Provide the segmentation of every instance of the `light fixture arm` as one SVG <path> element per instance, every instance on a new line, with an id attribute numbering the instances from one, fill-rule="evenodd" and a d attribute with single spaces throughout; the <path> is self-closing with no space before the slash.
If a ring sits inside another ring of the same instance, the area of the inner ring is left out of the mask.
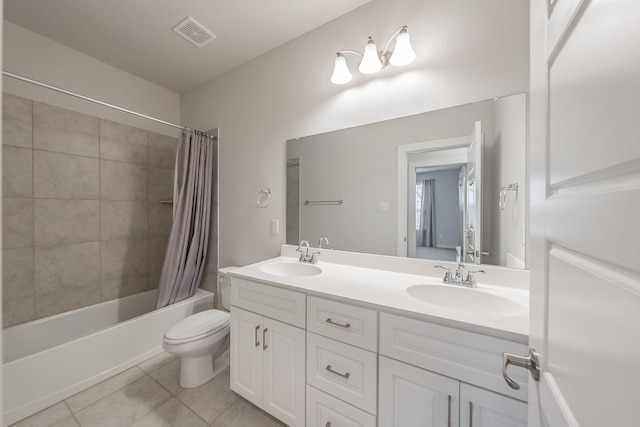
<path id="1" fill-rule="evenodd" d="M 337 55 L 340 55 L 346 53 L 354 54 L 360 56 L 362 59 L 363 55 L 363 54 L 357 51 L 353 50 L 341 50 L 337 52 Z"/>
<path id="2" fill-rule="evenodd" d="M 396 39 L 399 34 L 404 30 L 406 31 L 407 27 L 408 26 L 403 26 L 399 28 L 389 37 L 389 38 L 384 47 L 384 48 L 381 53 L 381 61 L 383 65 L 383 69 L 389 62 L 389 53 L 393 53 L 388 50 L 393 40 Z"/>

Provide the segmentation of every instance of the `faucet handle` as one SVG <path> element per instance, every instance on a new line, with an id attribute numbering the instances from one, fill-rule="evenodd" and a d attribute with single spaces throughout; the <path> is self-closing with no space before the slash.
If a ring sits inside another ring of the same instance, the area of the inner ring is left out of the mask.
<path id="1" fill-rule="evenodd" d="M 486 274 L 486 270 L 478 269 L 480 270 L 475 270 L 471 271 L 471 270 L 467 272 L 467 276 L 465 280 L 465 284 L 472 287 L 476 285 L 476 282 L 473 276 L 473 274 L 477 273 Z"/>
<path id="2" fill-rule="evenodd" d="M 453 278 L 451 273 L 451 269 L 445 267 L 440 265 L 435 265 L 434 268 L 440 268 L 446 271 L 443 280 L 444 283 L 451 283 L 453 282 Z"/>

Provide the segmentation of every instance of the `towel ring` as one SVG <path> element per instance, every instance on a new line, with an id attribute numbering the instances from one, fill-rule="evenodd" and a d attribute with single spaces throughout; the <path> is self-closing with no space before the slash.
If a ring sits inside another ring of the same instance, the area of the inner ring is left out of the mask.
<path id="1" fill-rule="evenodd" d="M 261 208 L 266 208 L 270 205 L 271 201 L 271 190 L 269 189 L 262 189 L 258 194 L 256 204 Z"/>

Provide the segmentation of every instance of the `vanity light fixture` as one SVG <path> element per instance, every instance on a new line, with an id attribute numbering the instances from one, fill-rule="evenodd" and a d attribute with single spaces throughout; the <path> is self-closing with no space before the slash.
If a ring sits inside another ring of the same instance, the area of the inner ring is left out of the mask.
<path id="1" fill-rule="evenodd" d="M 362 59 L 357 69 L 363 74 L 374 74 L 390 64 L 394 66 L 403 66 L 413 62 L 416 56 L 410 42 L 410 37 L 407 31 L 407 26 L 403 26 L 394 32 L 387 42 L 382 52 L 379 52 L 373 38 L 369 37 L 363 54 L 357 51 L 351 50 L 342 50 L 337 52 L 333 73 L 331 77 L 331 82 L 338 85 L 345 84 L 352 80 L 352 75 L 348 68 L 344 54 L 348 53 L 360 56 Z M 389 51 L 390 44 L 395 39 L 395 47 L 393 51 Z"/>

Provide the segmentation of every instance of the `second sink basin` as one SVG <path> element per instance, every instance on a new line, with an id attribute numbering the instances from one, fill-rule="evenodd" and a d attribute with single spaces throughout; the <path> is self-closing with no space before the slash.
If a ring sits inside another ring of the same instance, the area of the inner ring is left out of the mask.
<path id="1" fill-rule="evenodd" d="M 286 277 L 306 277 L 318 275 L 322 272 L 321 268 L 315 265 L 296 262 L 281 262 L 279 263 L 273 263 L 262 265 L 259 269 L 265 273 L 277 276 Z"/>
<path id="2" fill-rule="evenodd" d="M 453 285 L 416 285 L 408 288 L 407 293 L 412 297 L 427 303 L 433 305 L 452 310 L 483 315 L 494 315 L 509 316 L 522 315 L 527 313 L 527 308 L 516 302 L 506 298 L 475 288 L 470 288 L 460 287 Z"/>

